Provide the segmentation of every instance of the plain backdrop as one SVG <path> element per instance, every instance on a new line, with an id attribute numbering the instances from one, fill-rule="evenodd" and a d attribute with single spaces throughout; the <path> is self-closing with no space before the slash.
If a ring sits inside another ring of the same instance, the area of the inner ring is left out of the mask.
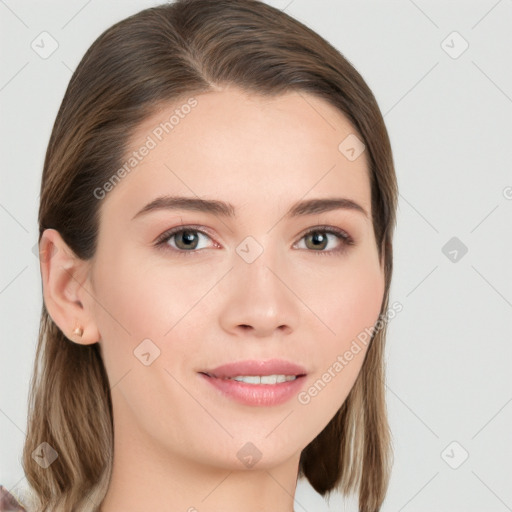
<path id="1" fill-rule="evenodd" d="M 404 308 L 389 324 L 387 346 L 387 401 L 393 437 L 394 469 L 383 512 L 500 512 L 512 509 L 512 375 L 511 368 L 512 342 L 512 136 L 512 0 L 412 1 L 275 0 L 267 2 L 302 21 L 338 48 L 360 72 L 376 96 L 390 134 L 400 193 L 391 302 L 399 301 Z M 110 25 L 142 9 L 161 3 L 149 0 L 112 1 L 98 0 L 23 1 L 0 0 L 0 153 L 1 157 L 0 210 L 1 242 L 0 288 L 1 348 L 0 371 L 0 483 L 21 494 L 26 483 L 20 461 L 26 423 L 26 402 L 37 336 L 42 299 L 37 249 L 37 213 L 43 160 L 55 116 L 72 73 L 89 45 Z M 335 495 L 328 504 L 306 482 L 300 482 L 296 496 L 295 511 L 357 511 L 355 503 Z M 33 41 L 46 31 L 59 46 L 46 59 L 33 49 Z"/>

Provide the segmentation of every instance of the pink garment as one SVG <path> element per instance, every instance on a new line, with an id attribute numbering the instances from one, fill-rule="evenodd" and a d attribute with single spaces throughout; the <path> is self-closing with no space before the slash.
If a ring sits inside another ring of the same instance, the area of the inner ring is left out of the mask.
<path id="1" fill-rule="evenodd" d="M 0 484 L 0 512 L 26 512 L 26 509 L 19 504 L 12 494 L 10 494 L 8 490 Z"/>

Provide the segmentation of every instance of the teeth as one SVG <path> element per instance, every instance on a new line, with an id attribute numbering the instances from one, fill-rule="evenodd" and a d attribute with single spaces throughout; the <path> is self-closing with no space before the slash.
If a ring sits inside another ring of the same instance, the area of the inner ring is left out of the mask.
<path id="1" fill-rule="evenodd" d="M 273 384 L 285 382 L 295 380 L 297 376 L 293 375 L 288 376 L 286 375 L 270 375 L 268 376 L 238 376 L 230 378 L 229 379 L 238 381 L 250 384 Z"/>

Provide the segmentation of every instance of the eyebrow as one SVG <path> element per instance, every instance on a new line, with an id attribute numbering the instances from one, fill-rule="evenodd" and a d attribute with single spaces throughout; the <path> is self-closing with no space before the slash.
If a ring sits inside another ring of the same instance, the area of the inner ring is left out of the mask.
<path id="1" fill-rule="evenodd" d="M 132 220 L 147 213 L 160 210 L 182 210 L 197 211 L 212 214 L 223 217 L 232 218 L 236 217 L 235 207 L 230 203 L 218 200 L 179 196 L 167 196 L 159 196 L 147 204 L 139 211 L 135 214 Z M 361 213 L 369 220 L 369 215 L 363 207 L 351 199 L 334 197 L 336 198 L 327 198 L 304 200 L 295 203 L 284 216 L 287 218 L 317 214 L 340 209 L 355 211 Z"/>

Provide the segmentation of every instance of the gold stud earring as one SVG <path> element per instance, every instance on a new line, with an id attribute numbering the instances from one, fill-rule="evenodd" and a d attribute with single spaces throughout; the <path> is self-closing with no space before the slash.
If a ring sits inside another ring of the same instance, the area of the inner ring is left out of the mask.
<path id="1" fill-rule="evenodd" d="M 82 337 L 83 333 L 83 328 L 80 326 L 79 326 L 74 329 L 73 334 L 78 335 L 80 337 Z"/>

